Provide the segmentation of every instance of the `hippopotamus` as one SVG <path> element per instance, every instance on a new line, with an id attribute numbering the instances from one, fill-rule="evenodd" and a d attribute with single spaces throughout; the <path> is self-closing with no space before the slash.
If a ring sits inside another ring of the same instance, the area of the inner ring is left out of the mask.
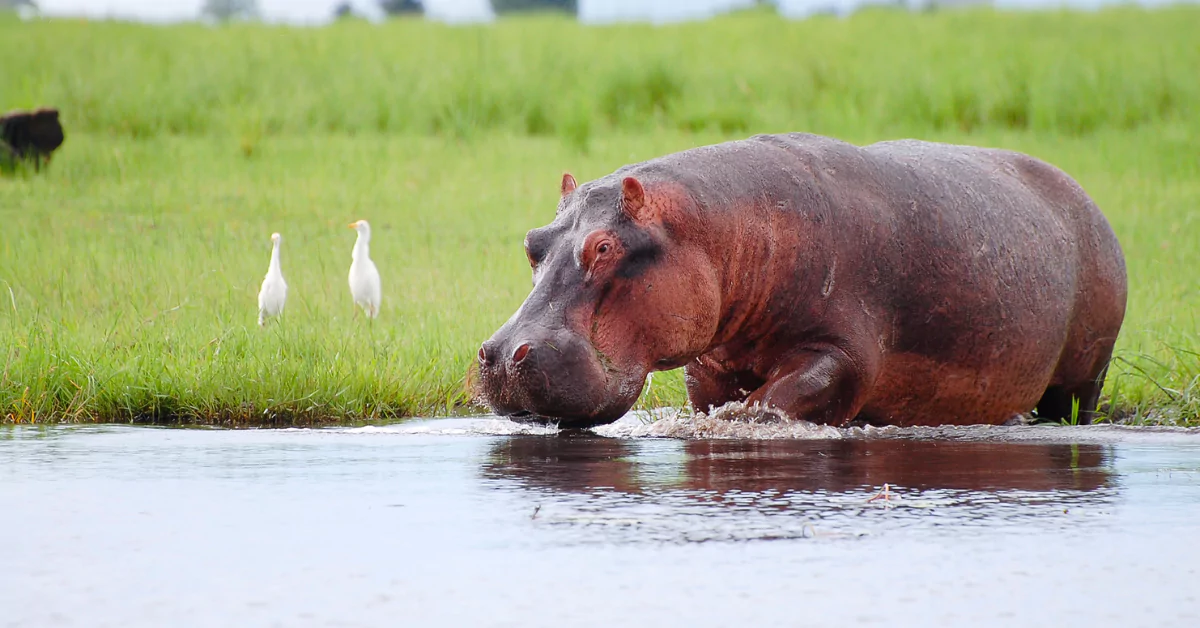
<path id="1" fill-rule="evenodd" d="M 565 173 L 554 222 L 528 232 L 524 242 L 534 286 L 522 305 L 479 350 L 478 394 L 496 413 L 519 420 L 555 422 L 564 428 L 583 428 L 613 421 L 632 409 L 650 372 L 684 367 L 688 400 L 699 413 L 733 402 L 780 412 L 788 418 L 827 424 L 916 425 L 1001 424 L 1028 412 L 1049 420 L 1092 421 L 1126 307 L 1127 283 L 1123 253 L 1114 232 L 1092 198 L 1065 172 L 1033 157 L 1012 151 L 907 140 L 881 142 L 861 147 L 815 134 L 766 135 L 693 149 L 638 163 L 582 185 Z"/>

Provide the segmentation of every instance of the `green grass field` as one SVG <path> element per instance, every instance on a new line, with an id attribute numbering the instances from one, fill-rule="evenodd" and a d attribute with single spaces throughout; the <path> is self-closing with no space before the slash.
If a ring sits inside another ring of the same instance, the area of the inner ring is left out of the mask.
<path id="1" fill-rule="evenodd" d="M 28 24 L 0 16 L 0 110 L 48 104 L 60 107 L 69 138 L 47 172 L 0 175 L 0 416 L 5 421 L 148 421 L 235 425 L 327 423 L 466 411 L 463 378 L 479 346 L 520 304 L 530 285 L 521 241 L 526 230 L 552 220 L 562 170 L 586 180 L 666 152 L 762 132 L 811 131 L 861 143 L 908 137 L 1012 148 L 1046 159 L 1073 174 L 1104 208 L 1126 251 L 1131 289 L 1129 311 L 1105 394 L 1114 416 L 1136 421 L 1200 424 L 1200 79 L 1200 9 L 1150 11 L 1123 9 L 1092 14 L 961 11 L 931 14 L 867 11 L 851 18 L 788 22 L 758 11 L 680 27 L 582 27 L 559 17 L 526 17 L 486 27 L 451 28 L 404 20 L 377 26 L 353 22 L 324 28 L 149 26 L 53 21 Z M 372 254 L 384 279 L 384 304 L 379 321 L 356 320 L 345 280 L 355 234 L 344 225 L 360 217 L 373 225 Z M 271 231 L 283 232 L 283 269 L 291 288 L 284 320 L 261 331 L 255 324 L 257 290 L 268 263 Z M 685 403 L 679 372 L 657 376 L 641 402 L 647 406 Z"/>

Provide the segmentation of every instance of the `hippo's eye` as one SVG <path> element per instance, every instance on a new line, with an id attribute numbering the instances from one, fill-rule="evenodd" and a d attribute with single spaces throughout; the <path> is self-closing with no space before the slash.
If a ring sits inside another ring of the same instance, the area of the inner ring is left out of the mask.
<path id="1" fill-rule="evenodd" d="M 541 229 L 535 229 L 528 232 L 524 243 L 525 251 L 531 268 L 536 268 L 545 258 L 547 254 L 549 246 L 547 235 Z"/>
<path id="2" fill-rule="evenodd" d="M 586 277 L 591 278 L 598 272 L 605 272 L 618 261 L 624 250 L 616 234 L 606 230 L 599 230 L 593 232 L 586 237 L 579 254 L 579 264 L 586 272 Z"/>

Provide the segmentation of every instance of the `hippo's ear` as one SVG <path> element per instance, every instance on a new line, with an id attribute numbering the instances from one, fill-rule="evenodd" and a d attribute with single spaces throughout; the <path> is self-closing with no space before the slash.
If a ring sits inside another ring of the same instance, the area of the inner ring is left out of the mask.
<path id="1" fill-rule="evenodd" d="M 635 177 L 624 177 L 622 184 L 622 208 L 625 214 L 631 219 L 635 221 L 642 222 L 647 221 L 650 217 L 645 201 L 645 193 L 642 184 Z"/>
<path id="2" fill-rule="evenodd" d="M 575 190 L 577 187 L 577 180 L 568 172 L 564 172 L 561 184 L 561 196 L 565 197 Z"/>

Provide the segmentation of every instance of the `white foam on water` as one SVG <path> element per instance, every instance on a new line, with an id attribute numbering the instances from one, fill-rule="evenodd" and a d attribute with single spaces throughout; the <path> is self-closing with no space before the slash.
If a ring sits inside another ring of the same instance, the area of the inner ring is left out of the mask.
<path id="1" fill-rule="evenodd" d="M 806 440 L 850 438 L 857 439 L 917 439 L 1016 442 L 1112 443 L 1117 442 L 1173 442 L 1181 437 L 1200 438 L 1200 428 L 1186 428 L 1170 426 L 1140 426 L 1105 424 L 1073 426 L 1047 424 L 1035 425 L 956 425 L 903 427 L 895 426 L 861 426 L 838 428 L 790 418 L 777 410 L 732 402 L 708 413 L 692 413 L 682 409 L 661 409 L 648 412 L 632 412 L 616 422 L 592 429 L 600 436 L 620 438 L 735 439 L 791 439 Z"/>
<path id="2" fill-rule="evenodd" d="M 611 424 L 592 428 L 598 435 L 617 438 L 737 439 L 835 439 L 847 437 L 850 431 L 792 419 L 781 413 L 768 408 L 750 407 L 743 403 L 733 402 L 716 409 L 709 413 L 693 413 L 678 409 L 655 410 L 649 413 L 634 412 Z"/>
<path id="3" fill-rule="evenodd" d="M 838 428 L 790 418 L 778 411 L 734 402 L 707 413 L 695 413 L 683 408 L 664 408 L 632 411 L 613 423 L 592 428 L 591 432 L 605 438 L 720 439 L 769 440 L 784 439 L 809 440 L 848 439 L 921 439 L 1020 442 L 1071 442 L 1075 443 L 1148 442 L 1173 441 L 1181 437 L 1200 438 L 1200 428 L 1146 427 L 1111 425 L 1076 426 L 1032 425 L 991 426 L 987 425 L 919 427 L 860 427 Z M 357 435 L 514 436 L 551 436 L 561 432 L 559 426 L 517 422 L 493 415 L 480 417 L 417 419 L 391 425 L 323 429 L 331 433 Z M 288 430 L 306 430 L 311 428 L 284 428 Z"/>
<path id="4" fill-rule="evenodd" d="M 556 426 L 519 423 L 497 417 L 482 418 L 436 419 L 381 426 L 366 426 L 354 428 L 342 428 L 333 430 L 340 433 L 360 435 L 464 435 L 469 436 L 492 435 L 499 436 L 522 435 L 553 435 L 560 431 Z"/>

